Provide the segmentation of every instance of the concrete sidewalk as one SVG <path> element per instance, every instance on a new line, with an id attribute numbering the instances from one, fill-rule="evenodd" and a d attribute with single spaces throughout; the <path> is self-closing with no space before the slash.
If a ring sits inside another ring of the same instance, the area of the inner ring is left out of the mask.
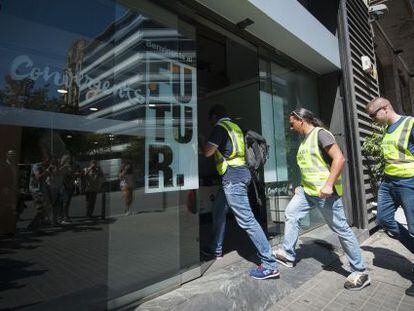
<path id="1" fill-rule="evenodd" d="M 280 279 L 254 280 L 248 276 L 247 270 L 253 266 L 250 258 L 242 259 L 235 263 L 224 266 L 219 262 L 215 263 L 212 268 L 213 272 L 206 273 L 203 277 L 188 283 L 171 292 L 146 302 L 139 306 L 137 310 L 268 310 L 290 310 L 294 311 L 309 310 L 401 310 L 414 311 L 414 297 L 406 296 L 404 291 L 414 284 L 414 275 L 411 271 L 414 256 L 398 242 L 390 238 L 382 231 L 376 233 L 362 244 L 363 253 L 371 278 L 371 285 L 359 292 L 345 290 L 342 286 L 348 273 L 346 269 L 347 261 L 338 249 L 329 244 L 322 242 L 326 240 L 332 242 L 332 233 L 324 226 L 302 236 L 298 244 L 298 255 L 301 259 L 295 268 L 291 269 L 280 266 L 281 275 Z"/>
<path id="2" fill-rule="evenodd" d="M 370 237 L 361 247 L 363 251 L 363 256 L 367 265 L 371 279 L 371 285 L 360 291 L 349 291 L 343 288 L 344 277 L 340 273 L 339 266 L 331 265 L 332 271 L 324 270 L 275 304 L 268 310 L 289 310 L 293 311 L 312 310 L 338 311 L 343 310 L 361 310 L 368 311 L 391 310 L 414 311 L 414 297 L 405 295 L 405 290 L 414 284 L 414 273 L 411 272 L 414 256 L 397 241 L 390 239 L 382 230 Z M 346 262 L 345 258 L 341 256 L 341 262 Z"/>

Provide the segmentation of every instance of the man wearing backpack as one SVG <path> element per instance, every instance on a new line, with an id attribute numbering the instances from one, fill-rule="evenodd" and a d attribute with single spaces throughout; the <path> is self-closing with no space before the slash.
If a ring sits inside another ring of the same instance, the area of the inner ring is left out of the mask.
<path id="1" fill-rule="evenodd" d="M 251 181 L 251 174 L 246 164 L 245 157 L 244 136 L 239 126 L 230 119 L 227 115 L 226 109 L 220 105 L 214 105 L 209 112 L 209 120 L 215 126 L 206 145 L 201 142 L 203 154 L 207 157 L 214 155 L 216 164 L 216 168 L 222 179 L 223 192 L 224 192 L 228 205 L 231 209 L 240 227 L 246 231 L 257 250 L 261 263 L 258 267 L 254 268 L 249 271 L 250 276 L 256 279 L 265 279 L 277 277 L 280 275 L 275 257 L 273 256 L 271 247 L 261 227 L 255 218 L 251 209 L 248 197 L 248 187 Z M 225 217 L 225 203 L 220 206 L 216 204 L 215 208 L 220 208 L 221 210 L 215 212 L 216 221 L 218 220 L 222 222 L 217 225 L 221 231 L 215 240 L 216 245 L 221 245 L 224 237 Z"/>

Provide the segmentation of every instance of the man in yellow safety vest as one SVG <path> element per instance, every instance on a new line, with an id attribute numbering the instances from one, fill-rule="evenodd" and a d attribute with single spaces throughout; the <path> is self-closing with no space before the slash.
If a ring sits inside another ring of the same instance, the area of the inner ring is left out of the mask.
<path id="1" fill-rule="evenodd" d="M 289 115 L 289 122 L 292 130 L 304 136 L 303 140 L 297 153 L 297 163 L 301 172 L 301 186 L 296 188 L 294 196 L 286 208 L 285 213 L 286 220 L 285 225 L 285 234 L 282 248 L 275 252 L 276 260 L 287 267 L 294 267 L 296 259 L 295 246 L 297 242 L 300 228 L 299 221 L 306 216 L 312 208 L 318 208 L 330 228 L 337 234 L 349 262 L 352 272 L 348 277 L 344 285 L 347 290 L 359 290 L 370 284 L 370 279 L 366 271 L 357 239 L 348 224 L 345 215 L 342 200 L 341 172 L 345 162 L 343 155 L 332 134 L 327 130 L 323 128 L 320 120 L 314 117 L 312 112 L 304 108 L 298 108 Z"/>
<path id="2" fill-rule="evenodd" d="M 251 269 L 249 273 L 252 278 L 259 279 L 265 279 L 278 277 L 279 273 L 276 260 L 272 253 L 272 250 L 264 232 L 255 218 L 250 206 L 248 195 L 248 189 L 251 179 L 251 175 L 245 161 L 244 136 L 242 131 L 239 126 L 230 119 L 227 115 L 226 109 L 220 105 L 216 105 L 211 108 L 209 114 L 209 119 L 214 126 L 211 134 L 206 144 L 200 141 L 203 153 L 206 157 L 214 155 L 215 159 L 217 172 L 221 176 L 223 189 L 227 203 L 234 215 L 239 226 L 246 231 L 257 250 L 261 263 L 258 267 Z M 215 211 L 213 211 L 217 229 L 215 233 L 215 243 L 213 251 L 216 257 L 221 255 L 221 246 L 224 238 L 225 220 L 225 204 L 215 204 Z"/>
<path id="3" fill-rule="evenodd" d="M 381 145 L 385 161 L 384 178 L 378 190 L 377 222 L 380 226 L 384 227 L 391 237 L 398 239 L 408 250 L 414 253 L 414 147 L 414 118 L 397 114 L 388 100 L 384 98 L 379 97 L 370 101 L 365 108 L 370 118 L 380 124 L 387 125 L 387 130 Z M 408 231 L 402 224 L 395 220 L 395 214 L 396 210 L 400 205 L 403 210 L 406 218 Z M 405 291 L 407 295 L 414 296 L 414 285 Z"/>

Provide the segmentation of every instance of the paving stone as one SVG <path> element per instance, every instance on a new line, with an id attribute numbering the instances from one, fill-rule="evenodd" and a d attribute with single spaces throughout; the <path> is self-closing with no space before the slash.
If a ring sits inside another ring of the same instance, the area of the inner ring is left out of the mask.
<path id="1" fill-rule="evenodd" d="M 324 297 L 314 295 L 310 293 L 306 293 L 306 294 L 300 297 L 297 301 L 302 303 L 305 304 L 309 305 L 318 309 L 321 309 L 329 303 L 330 299 L 328 299 Z"/>
<path id="2" fill-rule="evenodd" d="M 327 305 L 322 309 L 320 310 L 327 311 L 342 311 L 344 308 L 345 307 L 339 304 L 333 303 L 331 303 Z"/>
<path id="3" fill-rule="evenodd" d="M 379 307 L 379 305 L 378 304 L 366 303 L 361 306 L 360 310 L 367 311 L 378 311 Z"/>
<path id="4" fill-rule="evenodd" d="M 414 306 L 414 297 L 405 295 L 403 299 L 402 298 L 402 302 L 406 304 L 410 304 Z"/>
<path id="5" fill-rule="evenodd" d="M 401 303 L 401 299 L 388 299 L 382 304 L 382 308 L 383 307 L 394 309 L 397 309 L 398 305 Z"/>
<path id="6" fill-rule="evenodd" d="M 288 306 L 285 310 L 288 311 L 318 311 L 321 310 L 317 308 L 309 305 L 305 303 L 298 302 L 294 302 L 294 303 Z"/>
<path id="7" fill-rule="evenodd" d="M 401 303 L 398 308 L 397 310 L 400 311 L 413 311 L 414 307 L 413 309 L 413 304 L 411 304 Z"/>

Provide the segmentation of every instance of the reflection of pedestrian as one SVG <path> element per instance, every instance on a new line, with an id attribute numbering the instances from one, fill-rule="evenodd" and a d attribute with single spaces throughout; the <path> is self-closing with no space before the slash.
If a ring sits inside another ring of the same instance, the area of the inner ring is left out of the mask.
<path id="1" fill-rule="evenodd" d="M 305 137 L 301 144 L 297 153 L 297 163 L 301 172 L 302 186 L 297 188 L 292 199 L 286 208 L 285 213 L 286 221 L 283 248 L 275 252 L 278 262 L 288 267 L 293 267 L 295 263 L 295 246 L 297 242 L 300 228 L 299 223 L 309 212 L 313 208 L 318 208 L 330 228 L 337 234 L 353 271 L 348 277 L 344 285 L 348 290 L 360 290 L 371 283 L 364 264 L 358 242 L 346 219 L 342 201 L 342 185 L 340 175 L 345 162 L 343 155 L 332 134 L 328 131 L 322 128 L 322 122 L 313 116 L 312 112 L 303 108 L 298 108 L 291 113 L 289 120 L 292 129 Z"/>
<path id="2" fill-rule="evenodd" d="M 279 276 L 279 272 L 275 258 L 273 257 L 271 247 L 263 230 L 255 218 L 251 209 L 248 198 L 248 189 L 251 179 L 250 171 L 245 164 L 244 151 L 244 136 L 239 126 L 233 122 L 227 116 L 226 110 L 223 106 L 217 105 L 212 108 L 209 113 L 209 118 L 214 127 L 207 144 L 201 142 L 203 154 L 208 157 L 214 155 L 215 157 L 217 170 L 222 179 L 223 190 L 229 206 L 233 212 L 240 227 L 246 231 L 257 250 L 262 264 L 250 271 L 250 276 L 257 279 L 265 279 Z M 221 208 L 225 209 L 225 204 L 222 204 Z"/>
<path id="3" fill-rule="evenodd" d="M 74 174 L 70 156 L 68 155 L 63 155 L 60 162 L 60 171 L 62 175 L 63 182 L 62 193 L 62 201 L 63 215 L 62 224 L 68 224 L 71 222 L 69 214 L 69 209 L 71 201 L 74 191 Z"/>
<path id="4" fill-rule="evenodd" d="M 102 184 L 104 180 L 104 176 L 102 170 L 95 160 L 91 160 L 89 167 L 86 168 L 84 173 L 85 177 L 85 191 L 87 207 L 87 214 L 86 212 L 87 217 L 92 217 L 95 206 L 97 194 L 101 189 Z"/>
<path id="5" fill-rule="evenodd" d="M 84 178 L 82 170 L 78 167 L 75 169 L 74 178 L 74 182 L 73 180 L 74 188 L 74 193 L 75 195 L 79 195 L 83 193 L 83 188 L 82 190 L 83 184 L 82 179 Z"/>
<path id="6" fill-rule="evenodd" d="M 121 166 L 119 173 L 120 184 L 120 188 L 122 192 L 125 207 L 124 211 L 126 215 L 130 215 L 130 208 L 132 204 L 133 198 L 133 189 L 134 185 L 133 176 L 133 170 L 131 164 L 124 161 Z"/>
<path id="7" fill-rule="evenodd" d="M 59 161 L 54 160 L 48 168 L 48 172 L 49 172 L 48 176 L 47 181 L 50 191 L 50 197 L 52 208 L 52 225 L 57 226 L 62 220 L 62 198 L 63 180 L 63 176 L 59 166 Z"/>
<path id="8" fill-rule="evenodd" d="M 388 126 L 381 145 L 385 161 L 384 178 L 379 188 L 378 193 L 377 221 L 393 238 L 397 239 L 410 251 L 414 254 L 414 207 L 413 203 L 414 199 L 414 118 L 405 116 L 398 115 L 394 110 L 390 102 L 384 98 L 376 98 L 367 104 L 366 110 L 370 117 L 377 122 Z M 406 217 L 408 230 L 401 224 L 395 220 L 395 213 L 400 204 Z M 407 295 L 414 296 L 414 285 L 406 291 Z"/>
<path id="9" fill-rule="evenodd" d="M 49 166 L 49 160 L 45 156 L 43 162 L 37 163 L 32 165 L 29 187 L 31 193 L 33 198 L 36 210 L 36 214 L 34 218 L 28 227 L 35 230 L 42 225 L 50 223 L 50 194 L 49 187 L 46 181 L 49 173 L 47 169 Z"/>
<path id="10" fill-rule="evenodd" d="M 6 155 L 6 161 L 3 160 L 0 164 L 0 234 L 14 234 L 16 230 L 16 210 L 15 212 L 17 194 L 16 190 L 17 174 L 17 170 L 15 158 L 15 150 L 9 150 Z"/>
<path id="11" fill-rule="evenodd" d="M 25 208 L 27 208 L 26 204 L 25 203 L 25 196 L 28 191 L 27 186 L 28 186 L 26 172 L 23 165 L 21 166 L 19 165 L 16 170 L 17 174 L 16 179 L 17 177 L 16 186 L 17 199 L 16 206 L 16 222 L 21 220 L 21 215 L 23 212 Z"/>

